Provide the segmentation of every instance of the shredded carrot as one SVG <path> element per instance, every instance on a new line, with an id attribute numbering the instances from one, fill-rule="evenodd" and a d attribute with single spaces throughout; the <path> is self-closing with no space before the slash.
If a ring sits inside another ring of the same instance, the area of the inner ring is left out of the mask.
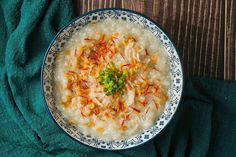
<path id="1" fill-rule="evenodd" d="M 130 114 L 128 114 L 125 116 L 125 120 L 129 120 L 130 118 Z"/>
<path id="2" fill-rule="evenodd" d="M 105 57 L 106 56 L 102 55 L 101 56 L 104 61 L 106 61 Z"/>
<path id="3" fill-rule="evenodd" d="M 102 45 L 104 45 L 106 43 L 104 39 L 100 39 L 98 43 Z"/>
<path id="4" fill-rule="evenodd" d="M 148 107 L 145 113 L 145 116 L 149 111 L 150 107 Z"/>
<path id="5" fill-rule="evenodd" d="M 118 36 L 117 38 L 115 34 L 115 37 L 113 34 L 112 38 L 117 39 L 118 39 Z"/>
<path id="6" fill-rule="evenodd" d="M 149 88 L 152 87 L 156 90 L 154 91 L 157 92 L 159 90 L 159 86 L 158 85 L 148 84 L 144 91 L 145 96 L 146 95 L 154 92 L 149 91 Z"/>
<path id="7" fill-rule="evenodd" d="M 125 120 L 123 118 L 121 125 L 122 127 L 124 124 Z"/>
<path id="8" fill-rule="evenodd" d="M 159 106 L 154 100 L 153 98 L 152 100 L 157 110 L 159 107 Z"/>
<path id="9" fill-rule="evenodd" d="M 142 112 L 138 109 L 134 107 L 130 106 L 132 109 L 138 113 Z"/>
<path id="10" fill-rule="evenodd" d="M 79 95 L 80 97 L 88 99 L 88 96 L 83 95 Z"/>
<path id="11" fill-rule="evenodd" d="M 144 93 L 146 96 L 148 93 L 149 85 L 145 88 Z"/>
<path id="12" fill-rule="evenodd" d="M 105 45 L 101 47 L 100 50 L 101 51 L 104 53 L 106 53 L 108 49 Z"/>
<path id="13" fill-rule="evenodd" d="M 114 55 L 112 52 L 110 55 L 109 53 L 109 58 L 112 59 Z"/>
<path id="14" fill-rule="evenodd" d="M 83 117 L 87 117 L 83 114 L 82 109 L 80 112 L 82 116 Z"/>
<path id="15" fill-rule="evenodd" d="M 96 39 L 86 38 L 83 39 L 86 41 L 96 41 Z"/>
<path id="16" fill-rule="evenodd" d="M 159 72 L 160 70 L 158 68 L 154 67 L 153 68 L 153 69 Z"/>
<path id="17" fill-rule="evenodd" d="M 72 88 L 73 83 L 72 80 L 69 79 L 67 83 L 67 87 L 70 91 Z"/>
<path id="18" fill-rule="evenodd" d="M 138 101 L 142 104 L 141 105 L 145 107 L 147 103 L 146 99 L 143 101 Z"/>
<path id="19" fill-rule="evenodd" d="M 115 43 L 114 39 L 111 38 L 110 41 L 113 43 Z"/>
<path id="20" fill-rule="evenodd" d="M 82 105 L 87 105 L 88 103 L 88 99 L 81 99 L 80 102 Z"/>
<path id="21" fill-rule="evenodd" d="M 146 80 L 141 73 L 141 78 L 143 81 L 147 81 Z"/>
<path id="22" fill-rule="evenodd" d="M 119 53 L 124 60 L 126 61 L 124 56 L 120 51 Z"/>
<path id="23" fill-rule="evenodd" d="M 100 113 L 99 108 L 97 107 L 95 107 L 93 111 L 94 114 L 97 115 Z"/>
<path id="24" fill-rule="evenodd" d="M 76 48 L 74 51 L 74 56 L 77 56 L 78 54 L 78 52 Z"/>
<path id="25" fill-rule="evenodd" d="M 89 57 L 87 57 L 96 62 L 97 62 L 97 61 L 100 56 L 99 56 L 98 52 L 94 51 L 92 51 L 89 55 Z"/>
<path id="26" fill-rule="evenodd" d="M 130 81 L 127 81 L 127 82 L 128 87 L 131 91 L 133 88 L 131 84 Z"/>
<path id="27" fill-rule="evenodd" d="M 115 43 L 114 39 L 119 39 L 117 37 L 113 36 L 110 38 L 110 41 L 113 43 Z"/>
<path id="28" fill-rule="evenodd" d="M 118 107 L 119 111 L 123 111 L 124 110 L 124 106 L 120 101 L 118 103 Z"/>
<path id="29" fill-rule="evenodd" d="M 82 70 L 88 70 L 90 68 L 88 67 L 84 68 L 79 68 Z"/>
<path id="30" fill-rule="evenodd" d="M 93 66 L 91 69 L 90 67 L 89 74 L 91 74 L 93 70 Z"/>
<path id="31" fill-rule="evenodd" d="M 74 71 L 69 70 L 68 73 L 74 74 L 78 74 Z"/>
<path id="32" fill-rule="evenodd" d="M 135 75 L 129 75 L 127 78 L 127 80 L 131 81 L 135 80 Z"/>
<path id="33" fill-rule="evenodd" d="M 149 55 L 149 54 L 146 48 L 145 50 L 145 55 Z"/>
<path id="34" fill-rule="evenodd" d="M 121 69 L 124 67 L 130 67 L 132 65 L 130 64 L 123 64 L 125 65 L 121 65 Z"/>
<path id="35" fill-rule="evenodd" d="M 85 84 L 84 84 L 80 86 L 82 87 L 80 88 L 84 89 L 88 89 L 89 87 Z"/>
<path id="36" fill-rule="evenodd" d="M 82 82 L 87 82 L 87 80 L 81 79 Z"/>

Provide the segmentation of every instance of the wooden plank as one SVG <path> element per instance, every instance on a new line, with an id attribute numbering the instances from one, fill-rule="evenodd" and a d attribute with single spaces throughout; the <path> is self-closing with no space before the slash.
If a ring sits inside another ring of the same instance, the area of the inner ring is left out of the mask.
<path id="1" fill-rule="evenodd" d="M 236 39 L 236 4 L 235 0 L 226 0 L 225 3 L 225 40 L 224 45 L 225 49 L 224 54 L 224 78 L 227 79 L 232 79 L 236 80 Z"/>
<path id="2" fill-rule="evenodd" d="M 193 76 L 201 76 L 214 79 L 219 79 L 236 80 L 236 46 L 235 41 L 236 21 L 236 4 L 235 0 L 167 0 L 75 0 L 78 15 L 94 9 L 112 7 L 125 8 L 140 12 L 148 16 L 161 25 L 171 37 L 176 45 L 180 53 L 181 59 L 183 61 L 184 71 L 186 78 Z"/>

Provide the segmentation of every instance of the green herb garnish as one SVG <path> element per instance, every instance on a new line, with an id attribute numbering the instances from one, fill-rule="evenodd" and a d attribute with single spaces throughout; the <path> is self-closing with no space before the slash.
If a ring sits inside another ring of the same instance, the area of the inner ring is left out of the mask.
<path id="1" fill-rule="evenodd" d="M 106 67 L 105 70 L 100 71 L 98 79 L 100 86 L 101 84 L 104 88 L 104 93 L 105 91 L 107 96 L 111 95 L 115 93 L 119 93 L 122 94 L 124 93 L 124 89 L 123 89 L 125 81 L 128 75 L 128 71 L 127 70 L 119 71 L 119 70 L 115 68 L 115 66 L 113 62 L 110 62 L 109 65 L 109 67 Z"/>

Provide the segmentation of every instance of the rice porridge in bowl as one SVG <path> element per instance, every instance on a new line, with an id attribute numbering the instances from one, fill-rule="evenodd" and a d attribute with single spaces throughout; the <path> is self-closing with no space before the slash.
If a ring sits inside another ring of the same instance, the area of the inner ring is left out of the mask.
<path id="1" fill-rule="evenodd" d="M 133 147 L 141 144 L 154 137 L 165 127 L 172 117 L 177 107 L 181 97 L 183 80 L 182 69 L 176 50 L 164 32 L 145 17 L 134 12 L 126 10 L 114 9 L 106 9 L 104 10 L 99 10 L 83 15 L 63 29 L 56 37 L 50 46 L 44 60 L 42 71 L 42 81 L 44 96 L 50 112 L 53 118 L 59 126 L 73 138 L 87 145 L 98 148 L 107 149 L 124 149 Z"/>
<path id="2" fill-rule="evenodd" d="M 82 132 L 90 134 L 104 140 L 119 140 L 131 137 L 153 126 L 163 109 L 163 107 L 168 99 L 167 92 L 171 83 L 170 79 L 168 59 L 165 50 L 154 36 L 142 27 L 138 27 L 133 23 L 121 20 L 116 20 L 109 19 L 96 23 L 92 23 L 75 33 L 69 41 L 64 46 L 62 50 L 57 57 L 55 63 L 55 90 L 57 106 L 69 123 L 75 126 Z"/>

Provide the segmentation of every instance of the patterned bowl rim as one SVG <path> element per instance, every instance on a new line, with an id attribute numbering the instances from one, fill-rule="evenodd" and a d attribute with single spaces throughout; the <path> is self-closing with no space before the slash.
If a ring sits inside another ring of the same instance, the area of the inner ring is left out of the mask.
<path id="1" fill-rule="evenodd" d="M 46 109 L 49 113 L 50 116 L 59 128 L 68 136 L 75 141 L 87 146 L 98 149 L 102 150 L 115 151 L 123 150 L 141 146 L 148 142 L 152 141 L 157 135 L 161 133 L 163 129 L 167 127 L 167 126 L 170 122 L 175 114 L 182 99 L 184 84 L 184 78 L 183 65 L 181 60 L 180 59 L 179 52 L 175 44 L 168 33 L 156 22 L 149 17 L 143 14 L 129 9 L 119 8 L 102 8 L 100 9 L 96 9 L 85 13 L 78 16 L 70 21 L 63 27 L 58 31 L 50 43 L 48 47 L 44 56 L 41 68 L 41 91 L 43 95 L 44 103 L 47 109 Z M 51 47 L 55 41 L 64 30 L 79 19 L 90 14 L 102 11 L 110 11 L 108 10 L 115 11 L 122 11 L 132 13 L 142 17 L 147 20 L 151 22 L 161 30 L 167 37 L 171 43 L 175 50 L 180 62 L 179 62 L 182 75 L 181 79 L 182 81 L 181 83 L 182 87 L 180 93 L 179 101 L 177 105 L 175 110 L 166 124 L 157 134 L 150 138 L 146 141 L 138 144 L 131 147 L 119 148 L 113 149 L 103 148 L 99 148 L 82 142 L 71 135 L 64 130 L 58 123 L 53 116 L 51 111 L 47 103 L 45 95 L 43 82 L 44 82 L 43 76 L 43 72 L 46 59 L 51 48 Z"/>

